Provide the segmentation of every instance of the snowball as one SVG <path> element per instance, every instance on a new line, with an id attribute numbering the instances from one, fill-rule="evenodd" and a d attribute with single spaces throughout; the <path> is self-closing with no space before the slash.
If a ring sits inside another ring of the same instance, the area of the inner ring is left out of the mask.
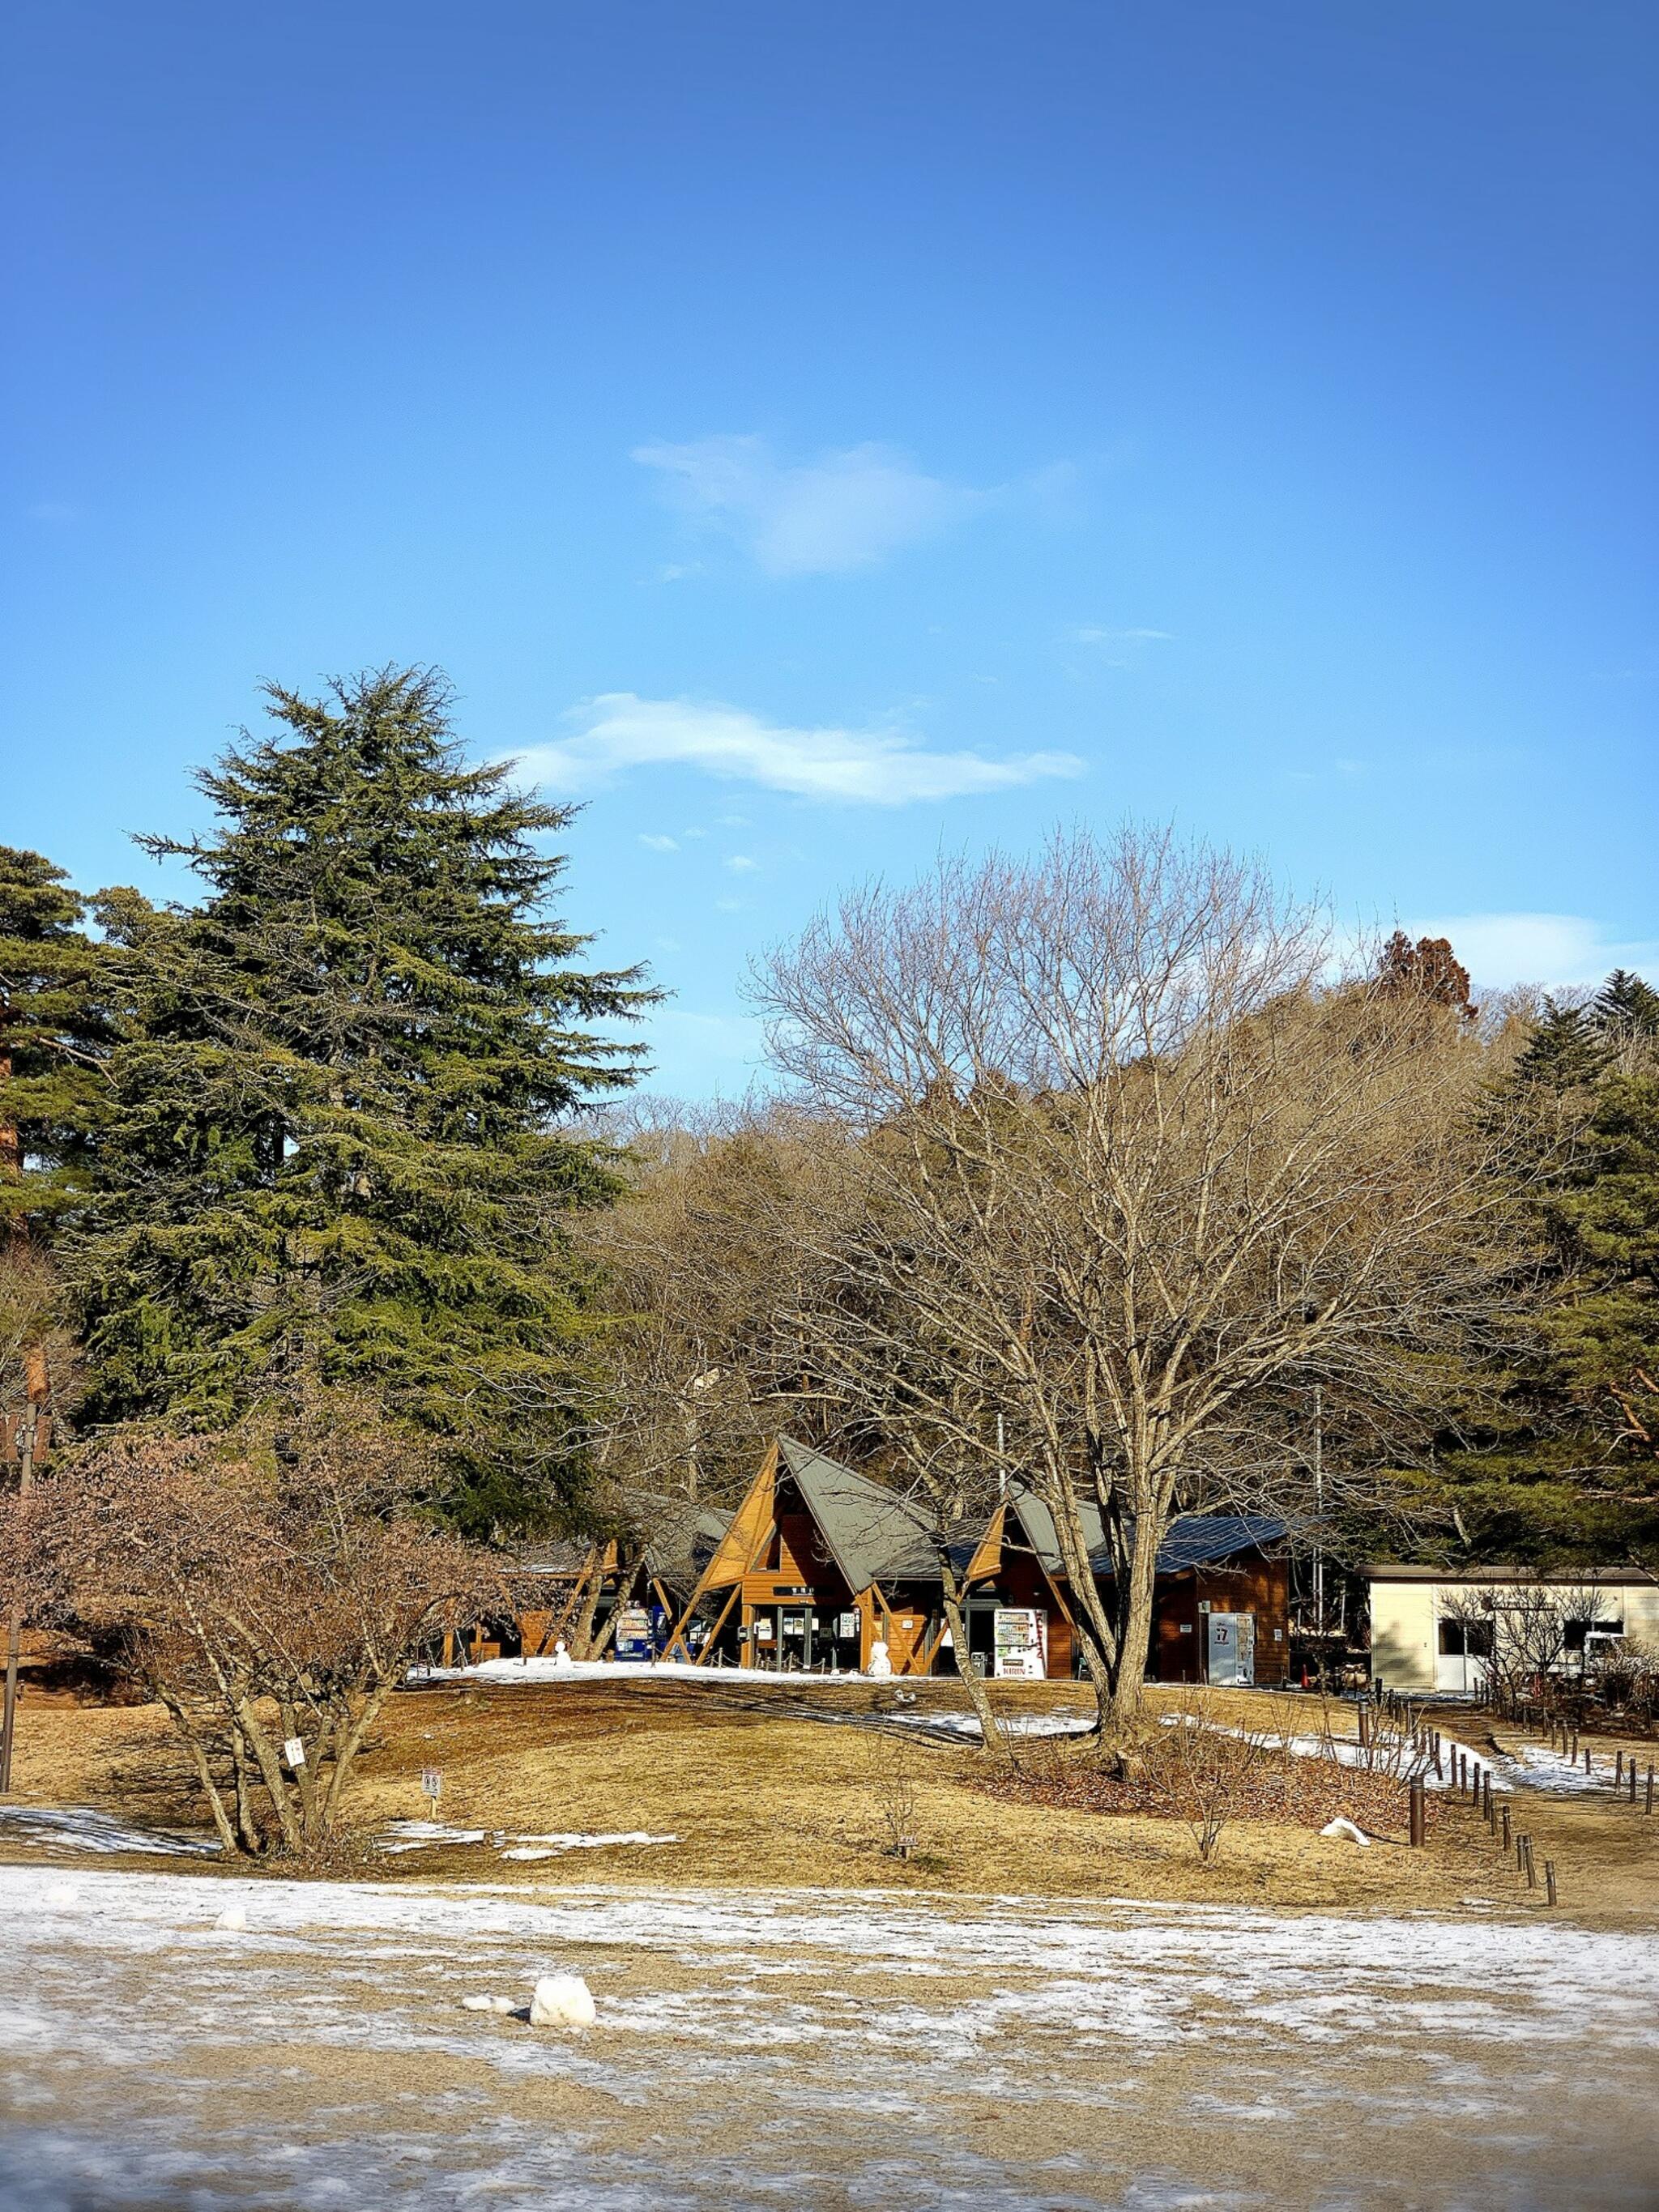
<path id="1" fill-rule="evenodd" d="M 514 2008 L 513 2002 L 510 1998 L 497 1996 L 488 1999 L 489 2007 L 493 2014 L 504 2016 L 511 2014 Z"/>
<path id="2" fill-rule="evenodd" d="M 463 2008 L 474 2012 L 488 2013 L 493 2010 L 495 2001 L 488 1996 L 477 1995 L 468 1995 L 460 2001 Z"/>
<path id="3" fill-rule="evenodd" d="M 248 1927 L 246 1910 L 241 1905 L 233 1904 L 222 1911 L 214 1923 L 216 1929 L 224 1932 L 244 1932 Z"/>
<path id="4" fill-rule="evenodd" d="M 553 1663 L 555 1667 L 562 1671 L 572 1668 L 574 1663 L 564 1642 L 561 1638 L 556 1644 Z"/>
<path id="5" fill-rule="evenodd" d="M 1345 1817 L 1338 1816 L 1327 1824 L 1319 1832 L 1325 1838 L 1346 1840 L 1364 1847 L 1369 1847 L 1370 1839 L 1355 1823 Z"/>
<path id="6" fill-rule="evenodd" d="M 872 1679 L 886 1679 L 891 1677 L 892 1668 L 887 1645 L 884 1640 L 877 1639 L 872 1642 L 867 1674 Z"/>
<path id="7" fill-rule="evenodd" d="M 540 1978 L 535 1985 L 530 2011 L 530 2022 L 532 2027 L 581 2029 L 593 2025 L 596 2016 L 594 2002 L 585 1979 L 579 1976 L 558 1975 Z"/>

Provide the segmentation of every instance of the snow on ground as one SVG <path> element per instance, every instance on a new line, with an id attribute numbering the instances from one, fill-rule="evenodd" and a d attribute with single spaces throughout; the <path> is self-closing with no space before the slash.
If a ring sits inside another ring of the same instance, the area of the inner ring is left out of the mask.
<path id="1" fill-rule="evenodd" d="M 896 1724 L 915 1726 L 938 1735 L 978 1741 L 981 1735 L 981 1725 L 977 1716 L 924 1708 L 888 1711 L 875 1717 L 884 1728 Z M 1056 1712 L 1044 1714 L 999 1716 L 999 1723 L 1005 1734 L 1022 1737 L 1063 1737 L 1090 1734 L 1095 1724 L 1092 1717 Z"/>
<path id="2" fill-rule="evenodd" d="M 498 1658 L 461 1668 L 410 1668 L 408 1678 L 414 1684 L 468 1681 L 522 1685 L 599 1680 L 613 1684 L 664 1679 L 752 1686 L 842 1681 L 860 1682 L 875 1679 L 853 1669 L 823 1675 L 708 1665 L 701 1666 L 681 1661 L 558 1661 L 550 1657 Z"/>
<path id="3" fill-rule="evenodd" d="M 1376 2175 L 1422 2209 L 1650 2204 L 1658 2163 L 1650 2096 L 1659 2052 L 1659 1936 L 1589 1932 L 1560 1921 L 1285 1916 L 1236 1908 L 813 1892 L 774 1894 L 202 1880 L 167 1872 L 84 1874 L 76 1893 L 52 1887 L 49 1869 L 0 1869 L 0 2200 L 15 2212 L 175 2207 L 501 2208 L 806 2207 L 1066 2212 L 1066 2208 L 1377 2204 Z M 540 1976 L 581 1973 L 598 2002 L 598 2025 L 582 2036 L 537 2033 L 512 2014 L 465 2007 L 484 1991 L 521 2010 Z M 227 1903 L 246 1909 L 246 1934 L 215 1929 Z"/>
<path id="4" fill-rule="evenodd" d="M 1431 1790 L 1454 1789 L 1451 1753 L 1462 1752 L 1472 1765 L 1491 1771 L 1493 1791 L 1505 1794 L 1517 1788 L 1529 1788 L 1556 1795 L 1610 1794 L 1613 1777 L 1612 1762 L 1603 1754 L 1600 1770 L 1588 1774 L 1561 1754 L 1539 1745 L 1520 1745 L 1516 1752 L 1494 1754 L 1492 1747 L 1466 1742 L 1442 1731 L 1443 1774 L 1427 1767 L 1420 1777 Z M 1161 1717 L 1164 1726 L 1199 1725 L 1237 1739 L 1252 1741 L 1298 1757 L 1325 1757 L 1346 1767 L 1389 1770 L 1389 1755 L 1374 1753 L 1354 1738 L 1297 1734 L 1284 1738 L 1271 1728 L 1245 1729 L 1188 1714 L 1167 1713 Z M 1400 1771 L 1405 1775 L 1411 1762 L 1405 1760 Z"/>
<path id="5" fill-rule="evenodd" d="M 212 1856 L 222 1848 L 215 1838 L 174 1831 L 145 1829 L 89 1808 L 40 1808 L 15 1804 L 0 1804 L 0 1841 L 10 1835 L 30 1844 L 98 1854 L 132 1852 L 186 1856 Z"/>
<path id="6" fill-rule="evenodd" d="M 678 1844 L 678 1835 L 658 1835 L 640 1832 L 610 1833 L 562 1832 L 546 1834 L 526 1834 L 456 1827 L 432 1820 L 404 1820 L 390 1822 L 378 1848 L 393 1855 L 434 1846 L 477 1846 L 489 1839 L 501 1858 L 510 1861 L 530 1861 L 549 1858 L 573 1850 L 607 1847 Z"/>

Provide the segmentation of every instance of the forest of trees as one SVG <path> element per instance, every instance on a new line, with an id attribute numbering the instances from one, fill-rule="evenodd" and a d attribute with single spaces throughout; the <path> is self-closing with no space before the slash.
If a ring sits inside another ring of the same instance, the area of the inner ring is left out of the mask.
<path id="1" fill-rule="evenodd" d="M 526 1534 L 611 1528 L 644 1493 L 732 1502 L 766 1439 L 786 1428 L 878 1474 L 927 1509 L 951 1598 L 951 1531 L 1016 1473 L 1042 1493 L 1069 1555 L 1083 1500 L 1099 1505 L 1118 1571 L 1079 1624 L 1103 1711 L 1128 1712 L 1139 1691 L 1158 1540 L 1175 1513 L 1222 1502 L 1305 1516 L 1319 1404 L 1330 1545 L 1340 1555 L 1653 1564 L 1659 1551 L 1659 992 L 1621 970 L 1598 990 L 1476 1006 L 1452 945 L 1404 937 L 1346 961 L 1326 920 L 1246 864 L 1164 833 L 1059 836 L 1032 858 L 942 862 L 915 886 L 854 889 L 753 974 L 772 1043 L 768 1080 L 742 1108 L 695 1111 L 630 1094 L 648 1064 L 649 979 L 585 965 L 587 940 L 557 917 L 568 813 L 468 760 L 437 675 L 389 669 L 338 684 L 323 701 L 271 690 L 269 722 L 198 778 L 212 823 L 198 838 L 141 841 L 194 878 L 192 898 L 160 906 L 125 887 L 83 894 L 44 855 L 0 846 L 0 1564 L 14 1638 L 23 1619 L 77 1623 L 174 1706 L 227 1837 L 322 1835 L 334 1775 L 412 1637 L 486 1599 Z M 285 1775 L 258 1710 L 270 1696 L 317 1757 Z M 247 1604 L 202 1606 L 240 1579 Z"/>

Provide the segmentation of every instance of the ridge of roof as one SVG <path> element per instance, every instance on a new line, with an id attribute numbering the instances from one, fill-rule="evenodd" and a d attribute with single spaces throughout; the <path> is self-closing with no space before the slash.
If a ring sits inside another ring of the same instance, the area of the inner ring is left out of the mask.
<path id="1" fill-rule="evenodd" d="M 931 1528 L 926 1516 L 906 1500 L 853 1469 L 787 1436 L 779 1437 L 781 1458 L 816 1521 L 848 1588 L 857 1592 L 885 1577 L 902 1579 L 929 1576 L 937 1571 Z"/>

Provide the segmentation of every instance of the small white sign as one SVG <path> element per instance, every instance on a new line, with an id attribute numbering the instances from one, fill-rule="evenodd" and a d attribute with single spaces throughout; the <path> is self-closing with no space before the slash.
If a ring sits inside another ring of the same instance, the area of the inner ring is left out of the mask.
<path id="1" fill-rule="evenodd" d="M 283 1747 L 285 1758 L 291 1769 L 297 1770 L 306 1765 L 306 1754 L 304 1744 L 301 1739 L 296 1737 L 286 1740 Z"/>
<path id="2" fill-rule="evenodd" d="M 428 1768 L 422 1771 L 422 1790 L 423 1795 L 435 1802 L 441 1795 L 442 1787 L 442 1775 L 440 1770 Z"/>

